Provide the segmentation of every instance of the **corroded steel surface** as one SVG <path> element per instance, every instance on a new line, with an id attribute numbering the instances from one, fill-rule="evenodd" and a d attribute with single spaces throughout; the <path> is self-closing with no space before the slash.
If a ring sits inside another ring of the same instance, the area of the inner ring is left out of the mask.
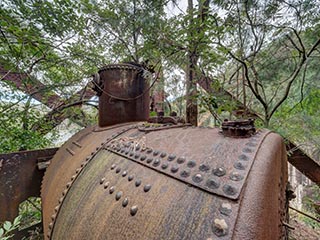
<path id="1" fill-rule="evenodd" d="M 188 239 L 230 239 L 234 236 L 252 236 L 244 239 L 279 239 L 283 229 L 281 222 L 270 220 L 275 217 L 280 220 L 285 190 L 281 189 L 285 180 L 286 169 L 283 165 L 286 161 L 280 137 L 263 130 L 252 137 L 245 139 L 236 139 L 222 136 L 218 129 L 196 128 L 190 126 L 136 125 L 132 125 L 118 125 L 109 129 L 93 128 L 84 130 L 63 146 L 58 152 L 46 174 L 42 192 L 43 200 L 44 230 L 46 239 Z M 262 222 L 264 218 L 271 221 L 266 224 L 267 230 L 256 226 L 253 221 Z M 250 217 L 251 226 L 255 229 L 246 229 L 246 224 L 236 219 Z M 74 140 L 83 147 L 77 149 L 71 148 Z M 272 238 L 262 238 L 258 236 L 267 236 L 272 231 Z M 273 193 L 268 195 L 268 190 L 264 192 L 264 185 Z M 251 209 L 251 205 L 264 210 Z M 268 147 L 264 144 L 268 140 Z"/>
<path id="2" fill-rule="evenodd" d="M 95 89 L 100 97 L 99 98 L 99 126 L 103 127 L 115 124 L 128 122 L 141 121 L 146 121 L 149 116 L 149 84 L 144 75 L 148 72 L 142 67 L 130 64 L 111 64 L 100 69 L 93 82 L 95 85 Z"/>
<path id="3" fill-rule="evenodd" d="M 44 161 L 44 157 L 47 160 L 51 159 L 57 150 L 57 147 L 52 149 L 36 150 L 28 151 L 24 151 L 7 154 L 0 154 L 0 223 L 6 220 L 12 221 L 18 214 L 18 210 L 19 204 L 30 197 L 36 197 L 40 196 L 40 186 L 43 175 L 44 172 L 39 170 L 37 164 L 39 160 Z"/>

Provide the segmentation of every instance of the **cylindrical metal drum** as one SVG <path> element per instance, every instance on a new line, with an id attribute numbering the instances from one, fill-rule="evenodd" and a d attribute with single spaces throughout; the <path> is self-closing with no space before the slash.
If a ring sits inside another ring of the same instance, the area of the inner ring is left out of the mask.
<path id="1" fill-rule="evenodd" d="M 163 124 L 146 122 L 149 96 L 145 91 L 147 85 L 141 77 L 139 67 L 118 65 L 110 65 L 100 71 L 95 80 L 99 91 L 101 87 L 99 126 L 87 128 L 76 134 L 59 149 L 46 171 L 41 191 L 45 239 L 62 240 L 86 240 L 90 239 L 113 240 L 203 240 L 232 239 L 249 240 L 284 239 L 286 231 L 283 225 L 286 215 L 286 202 L 285 189 L 287 182 L 287 163 L 285 146 L 280 136 L 267 130 L 255 130 L 252 120 L 245 122 L 224 122 L 222 134 L 218 128 L 195 127 L 176 121 L 171 121 Z"/>
<path id="2" fill-rule="evenodd" d="M 266 130 L 260 130 L 249 138 L 235 138 L 222 136 L 218 129 L 199 128 L 183 125 L 166 126 L 159 124 L 140 124 L 118 125 L 99 131 L 94 128 L 84 130 L 76 135 L 59 150 L 46 173 L 42 191 L 44 228 L 46 239 L 108 239 L 112 240 L 139 239 L 173 239 L 282 239 L 284 232 L 282 222 L 285 216 L 285 189 L 287 178 L 286 152 L 281 137 Z"/>

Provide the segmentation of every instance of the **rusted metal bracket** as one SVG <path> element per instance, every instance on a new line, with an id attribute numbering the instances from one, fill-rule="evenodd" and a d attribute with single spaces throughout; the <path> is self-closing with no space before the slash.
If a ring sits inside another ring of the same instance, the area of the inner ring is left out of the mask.
<path id="1" fill-rule="evenodd" d="M 7 220 L 12 221 L 18 214 L 18 210 L 19 204 L 30 197 L 39 197 L 42 178 L 44 173 L 45 166 L 50 159 L 51 159 L 58 149 L 59 148 L 53 148 L 49 149 L 24 151 L 7 154 L 0 154 L 0 223 L 1 223 Z M 43 164 L 38 165 L 39 161 Z"/>
<path id="2" fill-rule="evenodd" d="M 293 143 L 290 142 L 286 144 L 288 155 L 288 161 L 301 172 L 311 180 L 319 186 L 320 186 L 320 166 L 317 162 L 313 160 L 306 154 L 300 149 L 293 144 Z"/>

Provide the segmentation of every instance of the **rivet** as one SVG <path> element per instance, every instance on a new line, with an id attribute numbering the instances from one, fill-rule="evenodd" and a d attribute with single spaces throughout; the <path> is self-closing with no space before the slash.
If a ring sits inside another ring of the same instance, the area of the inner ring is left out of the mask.
<path id="1" fill-rule="evenodd" d="M 153 166 L 157 167 L 158 166 L 159 166 L 161 162 L 160 159 L 155 159 L 153 163 Z"/>
<path id="2" fill-rule="evenodd" d="M 226 193 L 224 194 L 230 195 L 234 195 L 238 192 L 237 191 L 233 186 L 227 184 L 223 186 L 223 191 Z"/>
<path id="3" fill-rule="evenodd" d="M 132 157 L 134 154 L 133 152 L 129 152 L 131 153 L 128 155 Z"/>
<path id="4" fill-rule="evenodd" d="M 86 157 L 86 161 L 89 161 L 91 158 L 92 157 Z"/>
<path id="5" fill-rule="evenodd" d="M 213 231 L 218 237 L 225 236 L 227 234 L 228 230 L 228 226 L 225 220 L 223 219 L 214 219 L 213 227 Z"/>
<path id="6" fill-rule="evenodd" d="M 135 148 L 137 151 L 140 150 L 140 145 L 137 145 Z"/>
<path id="7" fill-rule="evenodd" d="M 157 151 L 156 149 L 153 153 L 154 156 L 157 156 L 159 153 L 158 149 Z"/>
<path id="8" fill-rule="evenodd" d="M 256 147 L 257 145 L 257 143 L 253 142 L 249 142 L 244 145 L 251 147 Z"/>
<path id="9" fill-rule="evenodd" d="M 168 157 L 168 161 L 173 161 L 176 157 L 176 155 L 172 154 L 171 153 Z"/>
<path id="10" fill-rule="evenodd" d="M 132 206 L 130 210 L 130 212 L 131 216 L 137 215 L 136 214 L 138 210 L 138 207 L 136 206 Z"/>
<path id="11" fill-rule="evenodd" d="M 58 212 L 59 208 L 59 206 L 56 206 L 54 210 L 56 213 Z"/>
<path id="12" fill-rule="evenodd" d="M 47 238 L 49 238 L 50 240 L 51 234 L 50 230 L 47 234 Z"/>
<path id="13" fill-rule="evenodd" d="M 125 149 L 123 148 L 121 148 L 121 153 L 124 153 L 125 151 Z"/>
<path id="14" fill-rule="evenodd" d="M 148 192 L 151 188 L 151 186 L 152 185 L 148 184 L 144 186 L 144 192 Z"/>
<path id="15" fill-rule="evenodd" d="M 247 155 L 243 154 L 242 154 L 241 155 L 240 154 L 238 158 L 239 160 L 248 161 L 249 159 L 249 157 Z"/>
<path id="16" fill-rule="evenodd" d="M 212 179 L 208 179 L 206 183 L 206 186 L 211 189 L 215 189 L 219 188 L 220 184 L 218 180 Z"/>
<path id="17" fill-rule="evenodd" d="M 188 162 L 187 165 L 189 168 L 192 168 L 196 166 L 196 161 L 192 160 Z"/>
<path id="18" fill-rule="evenodd" d="M 54 221 L 56 217 L 56 214 L 54 214 L 51 216 L 51 220 Z"/>
<path id="19" fill-rule="evenodd" d="M 104 184 L 103 183 L 105 180 L 105 178 L 101 178 L 100 183 L 100 184 Z"/>
<path id="20" fill-rule="evenodd" d="M 115 191 L 115 187 L 113 186 L 111 186 L 109 190 L 110 195 L 111 194 Z"/>
<path id="21" fill-rule="evenodd" d="M 224 176 L 226 173 L 226 169 L 222 167 L 216 167 L 218 168 L 214 168 L 212 171 L 213 174 L 219 177 Z"/>
<path id="22" fill-rule="evenodd" d="M 228 203 L 222 203 L 222 206 L 221 204 L 219 211 L 220 209 L 220 213 L 225 215 L 228 216 L 231 214 L 232 210 L 231 205 Z"/>
<path id="23" fill-rule="evenodd" d="M 244 170 L 246 167 L 246 165 L 245 165 L 240 162 L 235 162 L 234 164 L 234 168 L 238 169 L 239 170 Z"/>
<path id="24" fill-rule="evenodd" d="M 127 171 L 123 171 L 122 176 L 123 177 L 125 177 L 127 175 Z"/>
<path id="25" fill-rule="evenodd" d="M 244 148 L 242 151 L 245 153 L 251 153 L 254 151 L 250 148 Z"/>
<path id="26" fill-rule="evenodd" d="M 116 201 L 120 200 L 120 198 L 121 198 L 123 193 L 120 191 L 118 192 L 117 192 L 115 197 Z"/>
<path id="27" fill-rule="evenodd" d="M 180 174 L 180 176 L 185 178 L 190 176 L 191 171 L 188 169 L 183 170 Z"/>
<path id="28" fill-rule="evenodd" d="M 134 159 L 138 159 L 140 156 L 139 152 L 138 154 L 137 152 L 134 157 L 136 158 Z"/>
<path id="29" fill-rule="evenodd" d="M 197 174 L 193 176 L 192 180 L 196 183 L 200 183 L 203 179 L 203 178 L 201 174 Z"/>
<path id="30" fill-rule="evenodd" d="M 76 172 L 77 175 L 79 173 L 81 169 L 79 168 L 78 169 L 77 168 L 75 172 Z"/>
<path id="31" fill-rule="evenodd" d="M 149 153 L 151 153 L 153 151 L 152 148 L 148 148 L 146 152 Z"/>
<path id="32" fill-rule="evenodd" d="M 49 229 L 51 230 L 53 226 L 53 225 L 52 221 L 48 226 Z"/>
<path id="33" fill-rule="evenodd" d="M 239 181 L 243 179 L 244 177 L 238 173 L 237 172 L 233 172 L 233 174 L 232 172 L 229 178 L 234 181 Z"/>
<path id="34" fill-rule="evenodd" d="M 128 177 L 128 181 L 132 181 L 134 178 L 134 176 L 133 175 L 129 175 Z"/>
<path id="35" fill-rule="evenodd" d="M 81 163 L 81 165 L 79 166 L 84 167 L 85 165 L 85 163 Z"/>
<path id="36" fill-rule="evenodd" d="M 140 158 L 141 161 L 143 161 L 147 158 L 146 155 L 142 155 Z"/>
<path id="37" fill-rule="evenodd" d="M 172 173 L 176 173 L 179 169 L 179 166 L 178 165 L 174 165 L 173 167 L 172 165 L 171 171 Z"/>
<path id="38" fill-rule="evenodd" d="M 59 205 L 60 204 L 63 202 L 64 198 L 65 197 L 61 197 L 58 201 Z"/>
<path id="39" fill-rule="evenodd" d="M 186 158 L 184 157 L 180 157 L 177 159 L 177 163 L 181 164 L 185 162 L 186 160 Z"/>
<path id="40" fill-rule="evenodd" d="M 67 192 L 67 189 L 66 189 L 62 192 L 62 196 L 65 196 Z"/>
<path id="41" fill-rule="evenodd" d="M 129 150 L 127 148 L 125 151 L 126 156 L 127 155 L 129 154 Z"/>
<path id="42" fill-rule="evenodd" d="M 122 203 L 122 206 L 125 207 L 128 205 L 128 198 L 125 198 Z"/>
<path id="43" fill-rule="evenodd" d="M 108 188 L 109 184 L 111 183 L 107 182 L 104 184 L 104 187 L 105 189 Z"/>
<path id="44" fill-rule="evenodd" d="M 139 187 L 141 184 L 141 180 L 136 180 L 135 185 L 137 187 Z"/>
<path id="45" fill-rule="evenodd" d="M 70 182 L 68 182 L 66 186 L 68 190 L 68 187 L 69 189 L 72 183 Z"/>
<path id="46" fill-rule="evenodd" d="M 150 163 L 154 160 L 152 158 L 148 158 L 146 161 L 148 163 Z"/>
<path id="47" fill-rule="evenodd" d="M 111 167 L 111 171 L 112 170 L 116 168 L 116 165 L 114 163 Z"/>
<path id="48" fill-rule="evenodd" d="M 199 170 L 203 172 L 207 172 L 211 169 L 210 168 L 207 164 L 202 164 L 199 166 Z"/>
<path id="49" fill-rule="evenodd" d="M 163 169 L 167 169 L 168 168 L 168 164 L 167 163 L 163 163 L 161 167 Z"/>
<path id="50" fill-rule="evenodd" d="M 116 173 L 118 173 L 122 170 L 121 169 L 119 166 L 116 170 Z"/>
<path id="51" fill-rule="evenodd" d="M 164 152 L 163 151 L 160 155 L 160 157 L 164 158 L 164 156 L 165 158 L 167 154 Z"/>

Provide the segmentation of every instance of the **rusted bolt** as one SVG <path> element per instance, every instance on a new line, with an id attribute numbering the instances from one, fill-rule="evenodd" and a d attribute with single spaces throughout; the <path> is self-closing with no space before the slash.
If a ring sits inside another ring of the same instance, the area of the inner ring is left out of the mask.
<path id="1" fill-rule="evenodd" d="M 161 162 L 160 159 L 155 159 L 153 163 L 153 166 L 157 167 L 158 166 L 159 166 Z"/>
<path id="2" fill-rule="evenodd" d="M 243 179 L 244 177 L 238 173 L 237 172 L 233 172 L 232 174 L 231 172 L 230 179 L 234 181 L 239 181 Z"/>
<path id="3" fill-rule="evenodd" d="M 202 164 L 199 166 L 199 170 L 203 172 L 207 172 L 211 169 L 210 168 L 207 164 Z"/>
<path id="4" fill-rule="evenodd" d="M 189 168 L 192 168 L 196 166 L 196 162 L 193 160 L 192 160 L 188 162 L 187 165 Z"/>
<path id="5" fill-rule="evenodd" d="M 105 180 L 105 178 L 101 178 L 100 183 L 101 184 L 103 184 Z"/>
<path id="6" fill-rule="evenodd" d="M 186 158 L 184 157 L 180 157 L 177 159 L 177 163 L 180 164 L 184 163 L 186 160 Z"/>
<path id="7" fill-rule="evenodd" d="M 109 190 L 110 195 L 111 194 L 115 191 L 115 187 L 113 186 L 111 186 Z"/>
<path id="8" fill-rule="evenodd" d="M 144 186 L 144 192 L 148 192 L 151 188 L 151 186 L 152 185 L 148 184 Z"/>
<path id="9" fill-rule="evenodd" d="M 186 170 L 183 170 L 180 174 L 181 177 L 186 178 L 190 176 L 191 171 L 188 169 L 184 169 Z"/>
<path id="10" fill-rule="evenodd" d="M 163 163 L 161 167 L 163 170 L 167 169 L 168 168 L 168 164 L 167 163 Z"/>
<path id="11" fill-rule="evenodd" d="M 160 157 L 164 158 L 164 156 L 165 158 L 167 154 L 164 152 L 163 151 L 160 155 Z"/>
<path id="12" fill-rule="evenodd" d="M 244 161 L 248 161 L 249 159 L 250 158 L 246 155 L 244 154 L 240 154 L 242 155 L 239 155 L 238 159 Z"/>
<path id="13" fill-rule="evenodd" d="M 222 167 L 218 167 L 212 170 L 212 172 L 213 174 L 219 177 L 224 176 L 226 173 L 226 169 Z"/>
<path id="14" fill-rule="evenodd" d="M 173 161 L 176 157 L 174 154 L 170 154 L 168 157 L 168 161 Z"/>
<path id="15" fill-rule="evenodd" d="M 132 181 L 134 178 L 134 176 L 133 175 L 129 175 L 128 177 L 128 181 Z"/>
<path id="16" fill-rule="evenodd" d="M 176 165 L 174 165 L 173 167 L 172 165 L 171 171 L 172 173 L 176 173 L 179 169 L 180 168 Z"/>
<path id="17" fill-rule="evenodd" d="M 214 219 L 213 227 L 213 231 L 218 237 L 225 236 L 227 234 L 228 230 L 228 226 L 225 220 L 223 219 Z"/>
<path id="18" fill-rule="evenodd" d="M 123 191 L 118 191 L 120 192 L 117 192 L 115 197 L 116 201 L 120 200 L 120 198 L 121 198 L 123 193 L 121 192 Z"/>
<path id="19" fill-rule="evenodd" d="M 104 189 L 108 188 L 108 187 L 110 183 L 108 182 L 107 181 L 104 185 Z"/>
<path id="20" fill-rule="evenodd" d="M 203 179 L 203 178 L 201 174 L 197 174 L 193 176 L 192 180 L 196 183 L 200 183 Z"/>
<path id="21" fill-rule="evenodd" d="M 229 216 L 231 214 L 232 210 L 231 204 L 227 203 L 222 203 L 219 210 L 220 210 L 221 213 L 227 216 Z"/>
<path id="22" fill-rule="evenodd" d="M 240 162 L 235 162 L 234 164 L 234 168 L 238 169 L 239 170 L 244 170 L 246 167 L 247 166 Z"/>
<path id="23" fill-rule="evenodd" d="M 128 205 L 128 198 L 125 198 L 122 203 L 122 206 L 125 207 Z"/>
<path id="24" fill-rule="evenodd" d="M 136 206 L 132 206 L 130 210 L 130 212 L 131 216 L 137 215 L 136 214 L 138 210 L 138 207 Z"/>
<path id="25" fill-rule="evenodd" d="M 224 190 L 225 194 L 230 195 L 231 195 L 231 196 L 236 194 L 237 192 L 236 188 L 235 188 L 232 186 L 227 184 L 223 186 L 223 192 Z"/>
<path id="26" fill-rule="evenodd" d="M 219 181 L 218 181 L 214 179 L 208 179 L 206 183 L 206 186 L 211 189 L 215 189 L 219 188 L 220 184 Z"/>
<path id="27" fill-rule="evenodd" d="M 135 185 L 137 187 L 139 187 L 141 184 L 141 180 L 136 180 Z"/>

